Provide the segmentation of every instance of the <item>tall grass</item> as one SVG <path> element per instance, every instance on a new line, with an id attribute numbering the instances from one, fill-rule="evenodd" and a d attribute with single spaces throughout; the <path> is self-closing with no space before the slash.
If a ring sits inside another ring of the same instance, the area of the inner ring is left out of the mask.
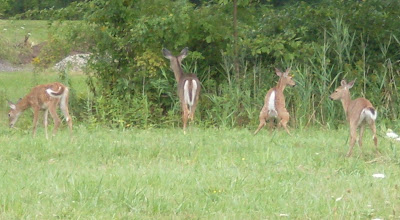
<path id="1" fill-rule="evenodd" d="M 393 60 L 387 55 L 392 46 L 399 43 L 396 36 L 391 35 L 388 42 L 384 42 L 380 45 L 381 51 L 379 61 L 370 59 L 372 52 L 369 48 L 367 37 L 355 32 L 350 32 L 350 29 L 341 18 L 331 20 L 331 26 L 326 29 L 322 37 L 323 43 L 312 43 L 313 54 L 307 58 L 305 62 L 299 62 L 295 60 L 278 62 L 275 67 L 284 69 L 290 67 L 298 87 L 285 89 L 287 108 L 291 115 L 290 126 L 300 128 L 317 125 L 334 129 L 345 121 L 345 116 L 340 102 L 332 102 L 328 97 L 340 83 L 341 79 L 352 80 L 356 79 L 356 85 L 351 91 L 353 98 L 364 97 L 370 100 L 378 110 L 379 114 L 378 123 L 384 126 L 398 126 L 394 123 L 398 120 L 399 110 L 396 106 L 398 100 L 399 68 L 399 60 Z M 235 79 L 232 73 L 233 63 L 231 58 L 225 56 L 218 71 L 224 78 L 225 84 L 220 86 L 217 90 L 205 95 L 211 104 L 206 106 L 207 118 L 224 127 L 234 127 L 239 125 L 238 120 L 239 116 L 243 117 L 246 126 L 254 127 L 257 122 L 257 117 L 263 103 L 264 97 L 269 88 L 275 86 L 278 79 L 274 73 L 273 67 L 266 64 L 260 65 L 256 57 L 245 54 L 246 59 L 241 62 L 241 79 Z M 361 42 L 359 47 L 355 47 L 355 41 Z"/>

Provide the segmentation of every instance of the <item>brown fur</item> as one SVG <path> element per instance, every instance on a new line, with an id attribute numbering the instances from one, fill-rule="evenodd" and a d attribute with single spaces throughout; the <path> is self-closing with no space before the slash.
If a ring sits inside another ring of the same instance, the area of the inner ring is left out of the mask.
<path id="1" fill-rule="evenodd" d="M 271 113 L 269 110 L 269 101 L 271 97 L 272 92 L 275 91 L 275 100 L 274 105 L 277 115 L 279 121 L 278 126 L 283 126 L 287 133 L 290 134 L 290 133 L 287 127 L 287 124 L 289 120 L 289 114 L 285 106 L 285 99 L 283 91 L 287 85 L 291 86 L 295 86 L 295 83 L 292 78 L 289 74 L 290 68 L 283 72 L 279 69 L 275 69 L 276 73 L 280 78 L 276 86 L 270 89 L 267 93 L 264 100 L 264 105 L 260 113 L 259 118 L 260 123 L 257 129 L 253 134 L 257 134 L 266 124 L 266 121 L 272 117 Z"/>
<path id="2" fill-rule="evenodd" d="M 200 93 L 201 85 L 199 80 L 195 74 L 184 74 L 183 70 L 181 67 L 181 63 L 183 59 L 187 56 L 188 50 L 187 48 L 184 48 L 178 56 L 173 56 L 169 50 L 165 49 L 162 50 L 163 54 L 166 58 L 170 60 L 170 67 L 174 73 L 178 86 L 178 93 L 179 99 L 181 103 L 182 113 L 183 126 L 184 134 L 186 131 L 187 123 L 188 119 L 194 120 L 194 116 L 198 101 Z M 189 82 L 188 87 L 189 95 L 190 99 L 194 98 L 193 106 L 191 108 L 185 100 L 184 95 L 184 86 L 187 80 Z M 192 90 L 193 86 L 192 79 L 197 83 L 197 89 L 195 93 L 196 94 L 192 94 Z"/>
<path id="3" fill-rule="evenodd" d="M 56 111 L 58 105 L 61 104 L 66 106 L 61 109 L 67 121 L 69 128 L 71 134 L 72 132 L 72 120 L 69 114 L 68 105 L 68 88 L 64 85 L 60 83 L 57 82 L 49 84 L 39 85 L 33 88 L 25 97 L 21 99 L 15 104 L 9 101 L 9 105 L 11 109 L 9 112 L 9 117 L 10 127 L 13 127 L 17 121 L 20 114 L 24 111 L 30 107 L 32 108 L 34 113 L 33 124 L 33 137 L 36 133 L 39 111 L 41 110 L 45 110 L 44 118 L 44 122 L 45 128 L 46 138 L 48 138 L 47 129 L 47 125 L 48 111 L 53 119 L 55 125 L 53 130 L 53 134 L 55 134 L 61 122 Z M 53 90 L 52 95 L 58 97 L 52 97 L 46 92 L 47 88 Z M 61 102 L 63 95 L 65 103 L 59 103 Z"/>
<path id="4" fill-rule="evenodd" d="M 374 143 L 376 150 L 378 150 L 377 145 L 378 143 L 376 133 L 375 120 L 371 119 L 365 119 L 361 121 L 360 116 L 363 110 L 366 109 L 370 111 L 371 113 L 375 115 L 376 111 L 370 101 L 364 98 L 358 98 L 354 100 L 351 100 L 350 93 L 349 89 L 353 87 L 355 81 L 348 83 L 342 79 L 341 84 L 329 97 L 333 100 L 341 100 L 344 111 L 345 111 L 346 117 L 350 127 L 350 146 L 348 151 L 347 156 L 351 156 L 353 148 L 357 138 L 357 128 L 360 127 L 359 141 L 358 141 L 361 151 L 362 149 L 362 139 L 365 127 L 365 124 L 368 124 L 373 133 L 373 137 Z"/>

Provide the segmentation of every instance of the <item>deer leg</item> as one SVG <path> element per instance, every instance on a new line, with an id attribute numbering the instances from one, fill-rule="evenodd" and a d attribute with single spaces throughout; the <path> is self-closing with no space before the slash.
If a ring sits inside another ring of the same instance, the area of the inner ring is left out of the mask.
<path id="1" fill-rule="evenodd" d="M 36 131 L 38 122 L 38 118 L 40 109 L 38 108 L 34 108 L 33 111 L 34 109 L 33 124 L 33 138 L 36 134 Z"/>
<path id="2" fill-rule="evenodd" d="M 287 127 L 287 123 L 288 123 L 290 117 L 288 112 L 286 111 L 282 112 L 279 116 L 280 120 L 281 119 L 279 123 L 281 125 L 282 125 L 288 134 L 291 135 L 291 134 L 288 129 Z"/>
<path id="3" fill-rule="evenodd" d="M 378 142 L 376 133 L 376 129 L 375 122 L 373 121 L 370 123 L 369 124 L 370 128 L 373 134 L 373 138 L 375 147 L 377 152 L 379 153 L 378 148 Z"/>
<path id="4" fill-rule="evenodd" d="M 186 129 L 187 125 L 188 117 L 189 112 L 186 104 L 183 104 L 182 108 L 182 112 L 183 128 L 184 134 L 186 134 Z"/>
<path id="5" fill-rule="evenodd" d="M 197 99 L 196 99 L 193 104 L 191 108 L 191 112 L 189 118 L 193 121 L 194 120 L 194 116 L 197 105 Z"/>
<path id="6" fill-rule="evenodd" d="M 260 123 L 257 129 L 254 133 L 255 136 L 266 124 L 266 120 L 268 119 L 268 110 L 263 108 L 261 112 L 260 111 L 259 119 Z"/>
<path id="7" fill-rule="evenodd" d="M 350 157 L 352 155 L 352 151 L 355 143 L 356 142 L 357 134 L 357 126 L 351 124 L 353 123 L 350 123 L 350 124 L 350 141 L 349 150 L 347 154 L 345 155 L 348 157 Z"/>
<path id="8" fill-rule="evenodd" d="M 47 140 L 48 138 L 48 129 L 47 131 L 48 123 L 48 111 L 49 113 L 48 109 L 46 109 L 44 115 L 44 120 L 45 134 Z"/>
<path id="9" fill-rule="evenodd" d="M 360 129 L 360 130 L 359 138 L 358 143 L 362 154 L 362 141 L 365 128 L 365 125 L 363 124 L 361 124 Z"/>
<path id="10" fill-rule="evenodd" d="M 68 106 L 68 96 L 64 98 L 66 99 L 61 101 L 64 101 L 64 103 L 61 103 L 60 106 L 61 111 L 62 111 L 65 118 L 67 122 L 69 129 L 70 135 L 72 135 L 72 119 L 69 113 Z"/>
<path id="11" fill-rule="evenodd" d="M 49 106 L 49 111 L 51 116 L 52 116 L 54 122 L 53 137 L 57 132 L 58 128 L 61 122 L 61 121 L 56 111 L 56 107 L 54 106 Z"/>

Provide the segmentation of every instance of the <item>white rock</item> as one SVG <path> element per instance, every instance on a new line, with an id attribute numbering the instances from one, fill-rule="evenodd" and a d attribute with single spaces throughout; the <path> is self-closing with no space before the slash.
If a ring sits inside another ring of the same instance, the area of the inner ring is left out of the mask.
<path id="1" fill-rule="evenodd" d="M 68 68 L 71 68 L 71 70 L 76 71 L 82 71 L 84 67 L 86 67 L 88 61 L 90 57 L 90 54 L 75 54 L 77 55 L 72 55 L 65 58 L 56 64 L 54 68 L 59 71 L 62 71 Z"/>
<path id="2" fill-rule="evenodd" d="M 385 178 L 385 175 L 383 174 L 378 173 L 376 174 L 371 175 L 375 178 Z"/>

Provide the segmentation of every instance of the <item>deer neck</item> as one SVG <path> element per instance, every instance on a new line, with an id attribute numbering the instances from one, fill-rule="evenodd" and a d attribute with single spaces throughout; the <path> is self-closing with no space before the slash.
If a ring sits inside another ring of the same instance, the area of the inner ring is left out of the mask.
<path id="1" fill-rule="evenodd" d="M 29 100 L 28 102 L 28 97 L 25 97 L 19 101 L 16 105 L 16 109 L 20 110 L 18 111 L 20 112 L 24 111 L 28 108 L 30 107 Z"/>
<path id="2" fill-rule="evenodd" d="M 285 90 L 286 84 L 280 79 L 278 82 L 277 87 L 276 85 L 276 90 L 281 91 L 279 92 L 283 92 L 284 88 Z"/>
<path id="3" fill-rule="evenodd" d="M 342 105 L 344 109 L 346 116 L 348 115 L 348 109 L 351 102 L 350 92 L 348 90 L 344 95 L 342 99 L 341 98 Z"/>
<path id="4" fill-rule="evenodd" d="M 180 79 L 182 78 L 184 73 L 183 74 L 183 70 L 179 62 L 178 61 L 177 59 L 176 61 L 172 62 L 171 63 L 171 68 L 174 73 L 176 81 L 179 83 Z"/>

